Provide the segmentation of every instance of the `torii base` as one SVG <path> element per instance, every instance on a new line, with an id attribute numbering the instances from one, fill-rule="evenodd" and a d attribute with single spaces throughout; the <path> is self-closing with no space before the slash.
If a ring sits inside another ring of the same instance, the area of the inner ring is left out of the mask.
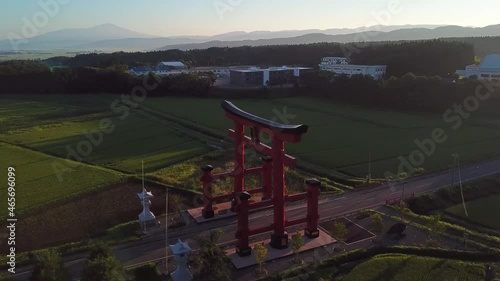
<path id="1" fill-rule="evenodd" d="M 208 219 L 208 218 L 212 218 L 216 215 L 215 214 L 214 210 L 203 210 L 202 213 L 203 218 Z"/>
<path id="2" fill-rule="evenodd" d="M 275 249 L 284 249 L 288 248 L 288 233 L 286 232 L 282 235 L 277 235 L 273 233 L 271 236 L 270 246 Z"/>
<path id="3" fill-rule="evenodd" d="M 252 249 L 249 247 L 243 248 L 239 248 L 237 245 L 236 249 L 236 253 L 241 257 L 250 256 L 252 252 Z"/>
<path id="4" fill-rule="evenodd" d="M 311 239 L 316 238 L 318 238 L 320 235 L 319 229 L 307 229 L 307 227 L 304 231 L 304 235 Z"/>

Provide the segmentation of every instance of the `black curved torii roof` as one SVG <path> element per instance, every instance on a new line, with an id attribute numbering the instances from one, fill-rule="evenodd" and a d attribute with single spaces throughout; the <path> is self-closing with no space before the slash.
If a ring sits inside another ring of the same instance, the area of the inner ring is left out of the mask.
<path id="1" fill-rule="evenodd" d="M 232 103 L 228 101 L 224 100 L 221 104 L 222 108 L 227 112 L 234 115 L 268 129 L 279 132 L 284 134 L 301 135 L 308 131 L 308 125 L 292 125 L 282 124 L 259 117 L 244 111 L 239 108 Z"/>

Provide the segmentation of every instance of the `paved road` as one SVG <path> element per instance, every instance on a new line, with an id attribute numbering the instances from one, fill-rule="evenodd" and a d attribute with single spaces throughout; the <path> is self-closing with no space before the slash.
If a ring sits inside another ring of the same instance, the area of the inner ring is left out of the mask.
<path id="1" fill-rule="evenodd" d="M 405 183 L 403 192 L 403 184 L 398 184 L 392 187 L 387 184 L 377 189 L 358 192 L 352 192 L 340 197 L 335 197 L 324 199 L 319 202 L 320 218 L 327 219 L 358 210 L 373 208 L 385 204 L 386 199 L 399 197 L 403 194 L 418 194 L 433 191 L 451 183 L 452 179 L 452 172 L 446 172 L 417 178 Z M 151 242 L 125 248 L 118 248 L 115 252 L 119 260 L 126 266 L 131 266 L 149 262 L 161 260 L 165 255 L 165 241 L 160 231 L 147 239 Z M 224 232 L 223 243 L 227 245 L 235 242 L 234 237 L 237 221 L 235 217 L 231 217 L 200 225 L 193 224 L 183 229 L 169 233 L 169 244 L 173 244 L 179 239 L 188 241 L 195 249 L 197 244 L 191 238 L 203 231 L 216 228 L 222 228 Z M 489 176 L 500 172 L 500 159 L 490 161 L 461 168 L 461 177 L 463 182 Z M 250 227 L 272 223 L 272 209 L 266 209 L 250 214 Z M 303 217 L 306 211 L 305 203 L 287 206 L 287 219 L 293 219 Z M 84 261 L 82 258 L 65 263 L 74 277 L 78 278 Z M 16 277 L 26 281 L 30 274 L 30 268 L 19 269 Z M 455 172 L 453 176 L 457 184 L 459 174 Z"/>

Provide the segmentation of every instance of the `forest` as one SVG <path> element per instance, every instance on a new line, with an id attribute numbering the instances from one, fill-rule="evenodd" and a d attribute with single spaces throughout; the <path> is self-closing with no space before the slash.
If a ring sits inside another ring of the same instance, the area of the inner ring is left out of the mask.
<path id="1" fill-rule="evenodd" d="M 456 102 L 460 103 L 466 96 L 474 95 L 481 82 L 475 79 L 459 80 L 455 76 L 454 71 L 474 62 L 474 51 L 471 43 L 431 40 L 424 41 L 371 44 L 357 46 L 344 44 L 316 44 L 306 45 L 226 48 L 213 48 L 205 50 L 182 51 L 176 50 L 142 53 L 89 54 L 77 56 L 73 58 L 54 58 L 48 61 L 11 61 L 0 63 L 0 94 L 31 93 L 45 94 L 56 93 L 113 93 L 118 94 L 130 92 L 135 86 L 141 85 L 146 81 L 159 82 L 157 87 L 150 91 L 149 96 L 185 96 L 208 97 L 213 95 L 211 89 L 215 81 L 213 73 L 189 74 L 161 77 L 150 74 L 146 79 L 128 74 L 128 68 L 133 65 L 152 64 L 164 60 L 181 60 L 191 67 L 210 64 L 223 65 L 307 65 L 314 66 L 324 56 L 341 56 L 346 52 L 354 64 L 388 64 L 388 74 L 386 79 L 380 81 L 374 80 L 369 76 L 336 76 L 329 72 L 315 71 L 303 75 L 288 92 L 292 95 L 318 96 L 333 100 L 371 106 L 405 110 L 431 111 L 442 110 Z M 491 92 L 498 91 L 498 82 L 493 81 L 494 86 L 488 86 Z M 63 66 L 50 66 L 58 64 Z"/>
<path id="2" fill-rule="evenodd" d="M 444 38 L 443 41 L 456 42 L 462 42 L 473 45 L 475 55 L 478 57 L 484 58 L 487 54 L 500 53 L 500 37 L 463 37 L 461 38 Z"/>
<path id="3" fill-rule="evenodd" d="M 500 81 L 491 81 L 487 83 L 476 79 L 443 78 L 438 76 L 425 76 L 407 73 L 400 77 L 393 76 L 383 80 L 375 80 L 370 76 L 337 76 L 330 72 L 320 71 L 312 71 L 302 75 L 292 88 L 281 89 L 292 95 L 315 96 L 337 101 L 374 107 L 394 109 L 405 111 L 440 111 L 456 103 L 462 103 L 467 97 L 476 95 L 479 90 L 483 92 L 488 91 L 492 95 L 487 105 L 495 107 L 500 104 L 500 99 L 493 94 L 498 93 Z M 130 93 L 135 86 L 158 84 L 148 92 L 148 96 L 164 96 L 205 97 L 218 96 L 211 90 L 215 80 L 213 73 L 187 74 L 160 77 L 153 74 L 143 77 L 132 76 L 120 67 L 110 67 L 103 69 L 88 67 L 56 67 L 50 68 L 38 62 L 18 61 L 0 63 L 0 94 L 32 93 L 39 94 L 64 93 L 68 94 L 91 93 L 106 93 L 119 94 Z M 264 89 L 259 98 L 271 97 L 268 91 Z M 232 93 L 231 97 L 236 97 L 240 91 Z"/>
<path id="4" fill-rule="evenodd" d="M 63 93 L 69 94 L 90 93 L 107 93 L 118 94 L 129 93 L 137 86 L 141 86 L 145 83 L 156 86 L 147 90 L 149 96 L 206 96 L 215 81 L 213 73 L 183 74 L 172 76 L 159 76 L 151 74 L 146 77 L 140 77 L 132 76 L 121 67 L 111 67 L 103 69 L 88 67 L 56 67 L 50 68 L 36 61 L 10 61 L 0 63 L 0 94 L 40 94 Z"/>
<path id="5" fill-rule="evenodd" d="M 302 45 L 287 45 L 252 47 L 214 48 L 184 51 L 176 50 L 131 53 L 121 52 L 109 54 L 84 54 L 71 58 L 58 57 L 46 60 L 45 63 L 51 65 L 63 65 L 73 67 L 83 66 L 105 68 L 117 65 L 124 65 L 131 67 L 145 65 L 154 65 L 162 61 L 179 60 L 191 67 L 208 66 L 226 66 L 245 65 L 266 66 L 297 65 L 315 67 L 319 64 L 322 57 L 329 56 L 336 56 L 347 57 L 353 64 L 380 64 L 388 66 L 388 76 L 395 76 L 399 77 L 409 72 L 419 75 L 446 77 L 467 65 L 474 63 L 474 48 L 471 43 L 439 40 L 429 40 L 425 41 L 395 42 L 361 43 L 344 44 L 334 43 L 322 43 Z"/>
<path id="6" fill-rule="evenodd" d="M 316 96 L 336 101 L 344 102 L 372 107 L 376 107 L 402 111 L 416 111 L 441 112 L 456 104 L 462 104 L 471 99 L 475 102 L 478 96 L 487 96 L 488 102 L 482 104 L 482 108 L 488 108 L 492 112 L 496 112 L 500 101 L 498 94 L 500 90 L 500 80 L 482 81 L 474 78 L 461 80 L 436 76 L 431 77 L 425 76 L 418 76 L 410 72 L 400 77 L 394 77 L 380 81 L 375 80 L 370 76 L 336 76 L 329 72 L 320 71 L 305 73 L 301 79 L 301 83 L 304 84 L 308 95 Z"/>

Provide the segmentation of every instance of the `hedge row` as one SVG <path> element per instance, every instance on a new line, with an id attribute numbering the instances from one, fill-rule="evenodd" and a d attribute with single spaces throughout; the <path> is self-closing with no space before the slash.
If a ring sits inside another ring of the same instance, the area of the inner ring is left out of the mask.
<path id="1" fill-rule="evenodd" d="M 281 280 L 306 273 L 337 266 L 347 263 L 352 262 L 365 260 L 377 255 L 384 254 L 403 254 L 448 259 L 476 262 L 500 262 L 500 251 L 495 249 L 490 251 L 474 252 L 450 250 L 446 249 L 410 247 L 397 246 L 391 247 L 385 247 L 379 246 L 366 249 L 357 250 L 333 257 L 323 262 L 294 269 L 271 276 L 259 279 L 261 281 L 276 281 Z"/>

